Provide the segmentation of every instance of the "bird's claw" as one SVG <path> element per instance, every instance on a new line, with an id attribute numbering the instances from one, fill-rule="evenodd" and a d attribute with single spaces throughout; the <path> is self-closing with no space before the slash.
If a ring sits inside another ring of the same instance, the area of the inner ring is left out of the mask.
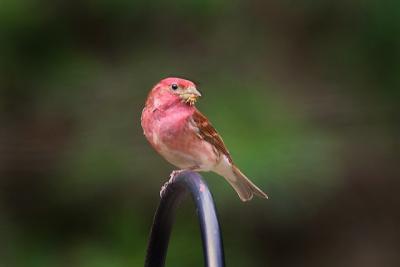
<path id="1" fill-rule="evenodd" d="M 173 183 L 171 182 L 173 182 L 175 177 L 181 173 L 185 171 L 186 170 L 175 170 L 171 172 L 169 182 Z"/>
<path id="2" fill-rule="evenodd" d="M 160 194 L 160 198 L 163 198 L 166 192 L 167 188 L 169 184 L 169 181 L 167 181 L 167 183 L 166 181 L 162 187 L 161 186 Z"/>
<path id="3" fill-rule="evenodd" d="M 175 170 L 171 172 L 169 180 L 167 182 L 163 183 L 165 184 L 161 187 L 160 194 L 161 199 L 165 194 L 169 185 L 173 183 L 176 176 L 183 172 L 185 170 Z"/>

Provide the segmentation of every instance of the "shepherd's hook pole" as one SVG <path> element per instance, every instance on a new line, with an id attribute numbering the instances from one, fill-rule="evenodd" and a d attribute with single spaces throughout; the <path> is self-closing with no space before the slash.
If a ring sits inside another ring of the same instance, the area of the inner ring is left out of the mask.
<path id="1" fill-rule="evenodd" d="M 208 267 L 224 267 L 225 265 L 222 238 L 214 202 L 211 194 L 206 183 L 198 173 L 187 171 L 183 171 L 175 176 L 173 180 L 166 187 L 155 215 L 150 235 L 145 263 L 145 267 L 161 267 L 165 266 L 165 262 L 168 246 L 170 236 L 176 210 L 181 200 L 189 193 L 190 193 L 195 204 L 200 226 L 205 266 Z M 185 253 L 183 250 L 181 253 Z"/>

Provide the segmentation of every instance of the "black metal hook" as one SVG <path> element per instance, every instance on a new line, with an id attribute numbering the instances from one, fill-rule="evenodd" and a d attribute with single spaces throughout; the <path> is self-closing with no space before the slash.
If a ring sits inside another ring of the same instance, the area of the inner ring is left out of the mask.
<path id="1" fill-rule="evenodd" d="M 189 193 L 191 194 L 195 204 L 200 226 L 205 264 L 206 267 L 221 267 L 225 266 L 222 238 L 221 234 L 214 202 L 211 194 L 206 183 L 198 173 L 187 171 L 183 171 L 175 176 L 172 181 L 166 187 L 155 215 L 148 245 L 145 263 L 145 267 L 164 267 L 172 227 L 176 209 L 183 198 Z"/>

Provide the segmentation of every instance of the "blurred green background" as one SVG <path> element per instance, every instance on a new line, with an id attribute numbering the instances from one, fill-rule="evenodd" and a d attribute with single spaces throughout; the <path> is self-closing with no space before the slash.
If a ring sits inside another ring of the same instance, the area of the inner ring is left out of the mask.
<path id="1" fill-rule="evenodd" d="M 142 134 L 140 116 L 148 90 L 162 78 L 175 75 L 196 81 L 204 95 L 198 103 L 199 109 L 208 116 L 223 137 L 236 162 L 249 177 L 269 194 L 270 201 L 257 199 L 243 204 L 227 183 L 215 174 L 204 174 L 216 201 L 225 245 L 227 266 L 400 266 L 399 124 L 400 56 L 400 1 L 290 1 L 286 0 L 252 1 L 139 1 L 115 0 L 55 1 L 1 0 L 0 5 L 0 267 L 70 266 L 97 267 L 142 266 L 151 222 L 159 200 L 159 190 L 173 168 L 153 151 Z M 192 203 L 188 200 L 178 212 L 167 260 L 167 266 L 203 266 L 200 235 Z"/>

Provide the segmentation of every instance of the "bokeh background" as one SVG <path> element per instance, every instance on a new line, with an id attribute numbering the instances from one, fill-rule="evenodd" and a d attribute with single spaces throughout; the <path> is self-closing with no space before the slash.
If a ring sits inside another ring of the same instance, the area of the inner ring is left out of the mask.
<path id="1" fill-rule="evenodd" d="M 153 151 L 142 135 L 140 116 L 148 90 L 163 77 L 176 75 L 196 81 L 204 96 L 198 104 L 223 136 L 236 162 L 247 175 L 270 195 L 270 201 L 255 199 L 249 203 L 242 203 L 224 180 L 213 174 L 203 174 L 214 195 L 222 227 L 228 266 L 400 266 L 399 91 L 400 87 L 400 1 L 312 1 L 308 0 L 230 1 L 226 0 L 184 1 L 85 0 L 53 1 L 2 0 L 0 4 L 0 176 L 0 267 L 62 266 L 97 267 L 143 266 L 147 239 L 154 212 L 159 202 L 159 190 L 173 168 Z M 199 231 L 192 203 L 188 200 L 178 212 L 167 260 L 168 266 L 203 266 Z"/>

